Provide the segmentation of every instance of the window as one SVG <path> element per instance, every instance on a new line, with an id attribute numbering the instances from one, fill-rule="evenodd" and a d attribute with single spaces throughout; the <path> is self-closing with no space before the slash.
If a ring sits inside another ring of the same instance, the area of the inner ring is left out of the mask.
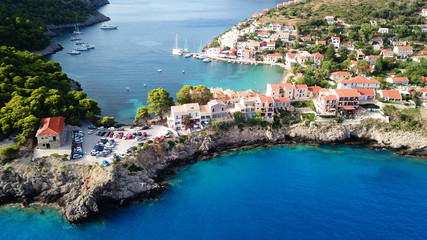
<path id="1" fill-rule="evenodd" d="M 197 111 L 195 114 L 196 118 L 198 115 Z"/>
<path id="2" fill-rule="evenodd" d="M 56 136 L 53 136 L 53 141 L 56 141 Z"/>

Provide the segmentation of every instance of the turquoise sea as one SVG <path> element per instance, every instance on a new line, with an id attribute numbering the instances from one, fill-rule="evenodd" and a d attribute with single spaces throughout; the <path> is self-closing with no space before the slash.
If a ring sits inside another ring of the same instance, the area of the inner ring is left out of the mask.
<path id="1" fill-rule="evenodd" d="M 228 154 L 179 169 L 176 176 L 168 180 L 171 186 L 157 201 L 147 201 L 133 204 L 125 208 L 112 210 L 101 219 L 93 223 L 76 226 L 71 226 L 52 209 L 22 210 L 18 208 L 1 208 L 0 213 L 0 239 L 151 239 L 427 239 L 427 190 L 427 163 L 420 159 L 411 159 L 394 156 L 391 151 L 374 151 L 363 147 L 347 146 L 279 146 L 266 149 L 247 150 Z"/>
<path id="2" fill-rule="evenodd" d="M 264 92 L 267 83 L 274 83 L 282 81 L 283 70 L 278 67 L 231 64 L 224 62 L 201 63 L 203 61 L 190 58 L 178 57 L 171 54 L 176 34 L 179 36 L 179 47 L 184 48 L 186 38 L 190 51 L 199 51 L 201 45 L 205 45 L 232 26 L 264 8 L 274 6 L 281 1 L 244 0 L 219 0 L 215 1 L 199 0 L 185 0 L 181 1 L 165 0 L 110 0 L 111 4 L 102 7 L 98 10 L 112 19 L 111 24 L 118 25 L 118 30 L 107 31 L 99 29 L 102 23 L 80 29 L 85 33 L 81 36 L 84 41 L 94 44 L 96 48 L 77 56 L 71 56 L 66 53 L 75 48 L 70 40 L 72 29 L 61 31 L 61 35 L 54 40 L 64 46 L 64 50 L 51 56 L 50 60 L 59 62 L 69 77 L 81 83 L 84 90 L 92 98 L 98 101 L 104 115 L 116 117 L 117 121 L 129 123 L 133 121 L 137 108 L 146 103 L 148 91 L 157 88 L 162 87 L 169 91 L 173 97 L 183 85 L 198 85 L 203 84 L 209 87 L 216 87 L 231 88 L 235 90 L 245 90 L 250 88 Z M 130 91 L 126 93 L 125 87 L 130 87 Z M 162 69 L 161 73 L 157 72 L 158 67 Z M 181 70 L 186 70 L 184 75 Z"/>

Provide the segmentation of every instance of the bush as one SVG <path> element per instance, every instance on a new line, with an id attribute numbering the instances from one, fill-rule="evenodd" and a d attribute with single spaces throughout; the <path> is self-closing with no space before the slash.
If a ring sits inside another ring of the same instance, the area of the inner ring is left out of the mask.
<path id="1" fill-rule="evenodd" d="M 62 157 L 63 162 L 64 161 L 67 161 L 68 159 L 68 154 L 64 154 Z"/>
<path id="2" fill-rule="evenodd" d="M 53 153 L 49 156 L 57 158 L 59 157 L 59 154 L 57 153 Z"/>
<path id="3" fill-rule="evenodd" d="M 10 161 L 18 155 L 19 151 L 19 147 L 16 145 L 10 145 L 12 146 L 3 147 L 0 152 L 0 153 L 4 158 L 2 162 L 8 162 Z"/>
<path id="4" fill-rule="evenodd" d="M 146 141 L 143 146 L 143 149 L 146 150 L 148 149 L 149 145 Z"/>
<path id="5" fill-rule="evenodd" d="M 173 141 L 168 141 L 169 149 L 173 149 L 175 147 L 176 143 Z"/>
<path id="6" fill-rule="evenodd" d="M 129 169 L 128 170 L 131 172 L 136 172 L 141 171 L 144 169 L 141 167 L 139 167 L 134 164 L 133 164 L 127 168 Z"/>

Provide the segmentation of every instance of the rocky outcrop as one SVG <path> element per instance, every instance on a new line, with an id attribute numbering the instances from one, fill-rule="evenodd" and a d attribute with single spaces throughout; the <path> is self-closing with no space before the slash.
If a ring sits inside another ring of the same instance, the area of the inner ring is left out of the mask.
<path id="1" fill-rule="evenodd" d="M 83 90 L 80 83 L 72 79 L 70 79 L 70 82 L 72 86 L 71 85 L 71 90 L 76 91 L 81 91 Z"/>
<path id="2" fill-rule="evenodd" d="M 33 51 L 34 54 L 40 54 L 45 56 L 50 55 L 62 50 L 63 49 L 62 45 L 59 44 L 53 41 L 50 42 L 49 46 L 42 50 L 37 51 Z"/>
<path id="3" fill-rule="evenodd" d="M 93 15 L 88 16 L 84 22 L 83 23 L 79 23 L 76 25 L 81 26 L 87 26 L 95 24 L 100 22 L 109 21 L 110 19 L 110 18 L 98 12 L 97 12 Z M 50 31 L 59 29 L 68 28 L 74 28 L 75 24 L 76 23 L 70 23 L 68 24 L 55 25 L 51 24 L 45 26 L 50 30 Z"/>
<path id="4" fill-rule="evenodd" d="M 25 163 L 16 160 L 0 168 L 0 204 L 16 203 L 28 204 L 34 202 L 58 205 L 62 210 L 67 220 L 72 223 L 79 223 L 90 220 L 101 212 L 107 206 L 112 204 L 121 206 L 131 201 L 155 197 L 168 187 L 163 182 L 164 177 L 173 173 L 174 168 L 205 158 L 211 157 L 223 151 L 272 144 L 292 144 L 296 141 L 319 143 L 336 143 L 374 141 L 374 147 L 387 148 L 398 150 L 403 154 L 422 156 L 427 156 L 427 137 L 425 132 L 385 132 L 381 128 L 368 125 L 313 127 L 308 128 L 302 125 L 298 125 L 287 129 L 273 130 L 256 126 L 241 130 L 235 126 L 227 131 L 214 132 L 207 131 L 194 134 L 186 138 L 175 139 L 173 143 L 166 143 L 151 145 L 148 149 L 140 151 L 136 156 L 108 167 L 103 167 L 97 164 L 88 165 L 76 164 L 51 157 L 39 159 Z"/>

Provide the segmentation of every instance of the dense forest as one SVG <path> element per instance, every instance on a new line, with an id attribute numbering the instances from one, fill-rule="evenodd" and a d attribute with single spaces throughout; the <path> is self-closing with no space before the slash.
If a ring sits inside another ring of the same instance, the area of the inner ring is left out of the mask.
<path id="1" fill-rule="evenodd" d="M 70 81 L 66 74 L 62 72 L 59 63 L 48 61 L 41 55 L 35 55 L 29 52 L 21 52 L 9 47 L 1 46 L 0 52 L 0 135 L 9 135 L 13 133 L 18 133 L 17 142 L 23 145 L 28 137 L 33 137 L 39 125 L 40 118 L 51 116 L 64 116 L 67 123 L 79 123 L 81 117 L 93 118 L 101 112 L 96 101 L 87 98 L 87 96 L 84 92 L 72 91 Z"/>
<path id="2" fill-rule="evenodd" d="M 68 23 L 81 22 L 85 20 L 87 16 L 92 14 L 96 11 L 86 4 L 78 0 L 0 0 L 0 45 L 10 46 L 20 50 L 38 50 L 46 47 L 49 43 L 49 39 L 44 33 L 46 24 L 63 24 Z"/>

